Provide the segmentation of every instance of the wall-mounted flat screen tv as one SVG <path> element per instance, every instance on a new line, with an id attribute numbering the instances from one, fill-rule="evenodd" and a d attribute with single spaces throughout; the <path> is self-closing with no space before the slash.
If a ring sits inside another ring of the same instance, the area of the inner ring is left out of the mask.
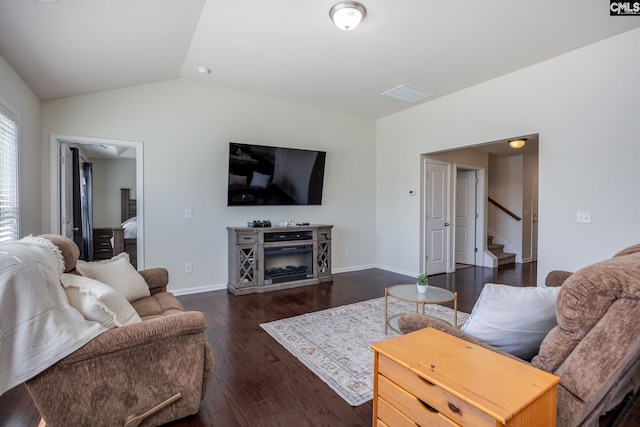
<path id="1" fill-rule="evenodd" d="M 326 152 L 322 151 L 267 146 L 230 142 L 229 147 L 228 206 L 251 205 L 321 205 Z"/>

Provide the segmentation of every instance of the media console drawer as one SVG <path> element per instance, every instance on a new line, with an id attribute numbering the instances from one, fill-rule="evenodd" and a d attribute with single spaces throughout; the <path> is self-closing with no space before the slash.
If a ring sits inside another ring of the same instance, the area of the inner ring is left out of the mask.
<path id="1" fill-rule="evenodd" d="M 525 363 L 502 355 L 431 328 L 427 328 L 374 344 L 374 380 L 373 425 L 405 425 L 405 418 L 410 421 L 406 425 L 463 426 L 545 426 L 556 425 L 556 388 L 559 378 Z"/>

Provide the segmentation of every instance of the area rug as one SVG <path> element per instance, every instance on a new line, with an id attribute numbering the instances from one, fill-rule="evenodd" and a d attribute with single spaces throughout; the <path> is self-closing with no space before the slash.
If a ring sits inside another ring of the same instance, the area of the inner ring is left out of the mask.
<path id="1" fill-rule="evenodd" d="M 390 328 L 386 336 L 384 330 L 384 297 L 316 312 L 259 325 L 320 378 L 340 396 L 352 406 L 357 406 L 371 400 L 373 395 L 373 352 L 369 346 L 374 343 L 397 336 Z M 453 323 L 453 310 L 436 304 L 426 305 L 426 314 Z M 394 314 L 415 311 L 415 304 L 404 302 L 389 298 L 389 317 Z M 458 311 L 458 325 L 462 325 L 469 315 Z"/>

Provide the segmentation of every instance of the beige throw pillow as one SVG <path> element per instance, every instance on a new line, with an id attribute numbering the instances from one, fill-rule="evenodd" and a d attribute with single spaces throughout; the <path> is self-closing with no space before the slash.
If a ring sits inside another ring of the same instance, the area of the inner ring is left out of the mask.
<path id="1" fill-rule="evenodd" d="M 97 322 L 110 329 L 124 326 L 141 322 L 141 319 L 132 306 L 121 294 L 111 287 L 96 280 L 86 277 L 68 273 L 64 273 L 61 278 L 61 282 L 63 286 L 70 305 L 76 309 L 88 320 Z"/>
<path id="2" fill-rule="evenodd" d="M 107 260 L 96 262 L 88 262 L 79 260 L 76 266 L 76 270 L 82 275 L 99 281 L 112 287 L 125 297 L 127 301 L 132 302 L 141 298 L 150 296 L 149 288 L 144 279 L 130 263 L 128 254 L 124 252 Z"/>

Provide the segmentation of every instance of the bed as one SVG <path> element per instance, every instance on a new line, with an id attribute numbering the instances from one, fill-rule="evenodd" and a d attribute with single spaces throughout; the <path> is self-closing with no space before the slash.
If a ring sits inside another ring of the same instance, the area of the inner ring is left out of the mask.
<path id="1" fill-rule="evenodd" d="M 137 209 L 136 199 L 130 199 L 130 189 L 126 188 L 121 188 L 121 227 L 113 228 L 113 236 L 114 240 L 113 247 L 113 255 L 125 252 L 129 254 L 131 264 L 137 268 L 137 219 L 136 215 Z"/>

